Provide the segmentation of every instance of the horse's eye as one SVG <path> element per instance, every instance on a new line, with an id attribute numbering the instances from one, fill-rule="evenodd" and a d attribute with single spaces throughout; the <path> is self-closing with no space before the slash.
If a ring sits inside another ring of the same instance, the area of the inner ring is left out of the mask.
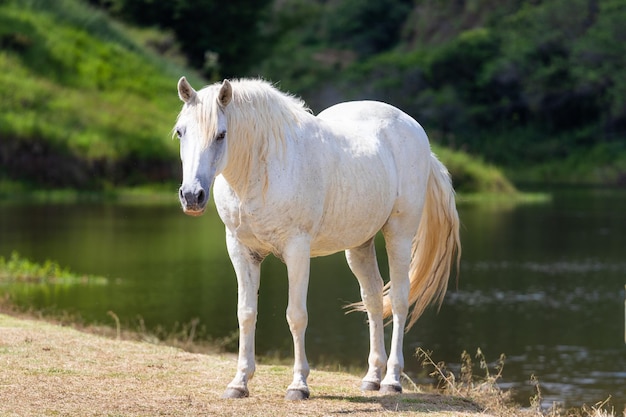
<path id="1" fill-rule="evenodd" d="M 179 139 L 182 138 L 182 137 L 184 133 L 184 128 L 177 128 L 175 134 L 176 132 L 176 135 Z"/>
<path id="2" fill-rule="evenodd" d="M 221 132 L 217 134 L 216 139 L 218 141 L 223 140 L 225 137 L 226 133 L 225 131 L 221 131 Z"/>

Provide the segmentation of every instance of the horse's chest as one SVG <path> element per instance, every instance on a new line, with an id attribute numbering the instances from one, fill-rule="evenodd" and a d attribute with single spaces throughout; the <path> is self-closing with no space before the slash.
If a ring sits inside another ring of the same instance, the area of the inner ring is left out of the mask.
<path id="1" fill-rule="evenodd" d="M 247 246 L 261 252 L 271 252 L 280 257 L 285 244 L 294 233 L 298 232 L 310 232 L 306 229 L 311 222 L 303 218 L 287 211 L 275 211 L 266 207 L 262 209 L 256 209 L 249 207 L 241 207 L 239 214 L 239 222 L 235 230 L 235 234 L 238 239 Z"/>
<path id="2" fill-rule="evenodd" d="M 234 232 L 238 240 L 248 247 L 267 252 L 275 252 L 275 249 L 271 243 L 271 234 L 267 231 L 261 228 L 255 227 L 255 224 L 244 218 L 235 229 Z"/>

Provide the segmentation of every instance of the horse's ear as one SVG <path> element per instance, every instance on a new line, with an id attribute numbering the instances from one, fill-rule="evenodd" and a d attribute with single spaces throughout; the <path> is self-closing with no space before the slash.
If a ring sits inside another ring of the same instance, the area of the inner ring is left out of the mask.
<path id="1" fill-rule="evenodd" d="M 226 79 L 224 79 L 223 83 L 220 89 L 218 96 L 218 100 L 219 104 L 223 107 L 226 107 L 230 102 L 232 98 L 232 87 L 230 82 Z"/>
<path id="2" fill-rule="evenodd" d="M 196 91 L 194 90 L 183 75 L 178 82 L 178 94 L 180 99 L 185 103 L 189 103 L 195 100 L 197 95 Z"/>

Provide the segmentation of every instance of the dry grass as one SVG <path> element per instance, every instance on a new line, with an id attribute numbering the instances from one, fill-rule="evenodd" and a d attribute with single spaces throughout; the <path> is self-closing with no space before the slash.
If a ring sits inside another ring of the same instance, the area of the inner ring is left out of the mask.
<path id="1" fill-rule="evenodd" d="M 414 386 L 408 381 L 404 394 L 391 396 L 364 393 L 359 390 L 360 380 L 357 376 L 341 373 L 313 370 L 310 377 L 311 400 L 299 402 L 288 402 L 283 399 L 286 386 L 290 381 L 291 367 L 279 365 L 259 365 L 250 387 L 252 397 L 241 400 L 224 400 L 220 397 L 236 368 L 235 356 L 229 354 L 191 353 L 178 348 L 135 340 L 119 340 L 141 337 L 137 334 L 121 332 L 108 328 L 90 328 L 88 332 L 32 318 L 17 317 L 14 313 L 0 315 L 0 416 L 147 416 L 164 415 L 187 416 L 335 416 L 339 415 L 362 416 L 426 416 L 431 417 L 454 416 L 526 416 L 559 417 L 565 416 L 608 417 L 616 415 L 597 409 L 581 410 L 579 414 L 561 413 L 553 410 L 547 415 L 536 409 L 522 410 L 511 405 L 495 383 L 500 374 L 488 375 L 477 383 L 469 371 L 457 378 L 423 354 L 423 359 L 443 376 L 444 393 Z"/>
<path id="2" fill-rule="evenodd" d="M 0 315 L 0 416 L 37 416 L 54 415 L 75 416 L 98 415 L 125 416 L 181 415 L 264 416 L 319 416 L 347 414 L 353 416 L 405 415 L 452 416 L 483 416 L 481 405 L 461 397 L 425 392 L 407 391 L 404 395 L 392 396 L 366 395 L 359 391 L 359 378 L 348 374 L 317 371 L 313 370 L 309 379 L 313 397 L 307 401 L 293 403 L 283 400 L 285 387 L 290 381 L 291 368 L 283 366 L 260 365 L 251 386 L 251 399 L 223 401 L 220 397 L 236 366 L 234 355 L 226 355 L 189 353 L 177 348 L 135 341 L 111 339 L 42 321 Z"/>

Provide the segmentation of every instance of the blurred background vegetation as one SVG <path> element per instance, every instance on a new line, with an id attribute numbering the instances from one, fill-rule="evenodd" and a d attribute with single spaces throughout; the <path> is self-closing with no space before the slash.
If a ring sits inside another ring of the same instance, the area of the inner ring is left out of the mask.
<path id="1" fill-rule="evenodd" d="M 6 192 L 32 187 L 111 188 L 121 185 L 173 182 L 178 180 L 177 143 L 169 137 L 180 104 L 174 88 L 179 77 L 186 74 L 197 87 L 227 77 L 259 76 L 277 83 L 278 87 L 303 97 L 315 112 L 343 100 L 378 99 L 402 108 L 426 127 L 436 151 L 450 168 L 457 188 L 467 191 L 511 191 L 507 177 L 515 183 L 626 185 L 626 0 L 325 0 L 176 0 L 0 0 L 0 188 Z"/>

